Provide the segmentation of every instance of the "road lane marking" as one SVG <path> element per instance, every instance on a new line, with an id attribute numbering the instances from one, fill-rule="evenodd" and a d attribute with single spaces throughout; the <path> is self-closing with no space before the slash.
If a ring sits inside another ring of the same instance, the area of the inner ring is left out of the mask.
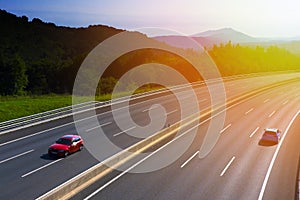
<path id="1" fill-rule="evenodd" d="M 108 125 L 112 123 L 113 122 L 106 122 L 108 123 L 100 124 L 100 125 L 86 130 L 86 132 L 89 132 L 95 129 Z"/>
<path id="2" fill-rule="evenodd" d="M 257 127 L 250 135 L 249 137 L 252 138 L 252 137 L 257 131 L 260 127 Z"/>
<path id="3" fill-rule="evenodd" d="M 170 112 L 165 114 L 166 116 L 176 112 L 179 110 L 176 109 Z"/>
<path id="4" fill-rule="evenodd" d="M 56 160 L 41 167 L 27 173 L 21 176 L 23 178 L 38 171 L 51 165 L 62 160 L 64 158 L 59 158 L 61 159 Z"/>
<path id="5" fill-rule="evenodd" d="M 41 134 L 46 132 L 60 128 L 66 126 L 73 124 L 75 122 L 71 122 L 69 123 L 68 123 L 58 126 L 48 129 L 42 131 L 29 135 L 19 138 L 3 143 L 0 144 L 0 147 L 8 144 L 22 140 L 27 138 Z"/>
<path id="6" fill-rule="evenodd" d="M 299 109 L 298 112 L 294 115 L 287 128 L 283 135 L 283 136 L 280 141 L 276 149 L 271 161 L 265 177 L 261 190 L 259 195 L 258 200 L 262 200 L 266 187 L 267 183 L 271 173 L 271 171 L 275 162 L 277 156 L 279 152 L 281 146 L 292 124 L 295 120 L 298 115 L 299 115 L 300 111 Z"/>
<path id="7" fill-rule="evenodd" d="M 220 131 L 221 134 L 227 130 L 231 125 L 232 124 L 228 124 L 227 126 Z"/>
<path id="8" fill-rule="evenodd" d="M 110 180 L 95 191 L 85 198 L 83 199 L 86 200 L 87 200 L 91 198 L 101 191 L 102 190 L 111 184 L 124 175 L 137 166 L 149 158 L 175 141 L 176 141 L 182 137 L 187 133 L 203 124 L 205 122 L 202 122 L 192 127 L 184 132 L 183 133 L 172 140 L 168 142 L 154 151 L 149 154 L 148 155 L 137 162 L 112 179 Z M 217 113 L 215 116 L 211 116 L 210 119 L 218 115 Z"/>
<path id="9" fill-rule="evenodd" d="M 273 116 L 276 111 L 272 111 L 274 112 L 270 113 L 268 117 L 269 117 L 269 118 Z"/>
<path id="10" fill-rule="evenodd" d="M 223 170 L 220 175 L 221 177 L 225 174 L 227 170 L 235 159 L 235 156 L 233 156 L 229 162 Z"/>
<path id="11" fill-rule="evenodd" d="M 249 101 L 248 100 L 261 95 L 262 94 L 256 94 L 249 98 L 245 99 L 230 106 L 225 109 L 220 111 L 215 114 L 204 120 L 198 124 L 192 127 L 191 128 L 167 143 L 145 157 L 130 167 L 125 171 L 124 171 L 120 174 L 112 179 L 104 185 L 99 188 L 87 197 L 84 199 L 86 200 L 91 198 L 101 191 L 102 190 L 107 187 L 121 177 L 137 166 L 156 153 L 182 137 L 190 131 L 204 124 L 213 118 L 230 109 L 247 101 Z M 62 187 L 62 185 L 67 184 L 73 180 L 74 179 L 71 179 L 66 182 L 49 191 L 38 198 L 39 199 L 46 196 L 48 194 L 49 194 L 54 191 L 58 188 Z M 87 172 L 88 171 L 85 171 L 75 177 L 73 178 L 75 179 L 83 174 Z"/>
<path id="12" fill-rule="evenodd" d="M 266 99 L 265 101 L 264 99 L 264 103 L 268 102 L 270 99 Z"/>
<path id="13" fill-rule="evenodd" d="M 286 100 L 285 103 L 284 101 L 282 105 L 284 105 L 288 103 L 289 101 L 290 100 Z"/>
<path id="14" fill-rule="evenodd" d="M 153 105 L 153 106 L 149 108 L 142 111 L 143 112 L 147 112 L 158 107 L 157 105 Z"/>
<path id="15" fill-rule="evenodd" d="M 120 132 L 113 135 L 114 137 L 119 136 L 119 135 L 124 133 L 137 127 L 135 126 L 132 127 Z"/>
<path id="16" fill-rule="evenodd" d="M 254 110 L 254 108 L 249 109 L 246 113 L 245 111 L 245 115 L 249 114 L 250 112 Z"/>
<path id="17" fill-rule="evenodd" d="M 8 161 L 13 159 L 24 155 L 30 153 L 34 151 L 34 149 L 27 151 L 17 155 L 11 157 L 4 160 L 0 161 L 0 165 L 1 164 Z"/>
<path id="18" fill-rule="evenodd" d="M 182 169 L 187 163 L 188 165 L 188 161 L 189 162 L 200 152 L 199 151 L 195 152 L 188 160 L 186 160 L 181 166 Z"/>
<path id="19" fill-rule="evenodd" d="M 198 103 L 206 101 L 208 99 L 202 99 L 198 101 Z"/>

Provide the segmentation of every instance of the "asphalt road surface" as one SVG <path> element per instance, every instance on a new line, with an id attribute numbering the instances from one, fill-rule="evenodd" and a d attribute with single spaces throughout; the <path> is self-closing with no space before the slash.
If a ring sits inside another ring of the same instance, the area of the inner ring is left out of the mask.
<path id="1" fill-rule="evenodd" d="M 189 199 L 295 199 L 299 152 L 299 136 L 300 116 L 294 118 L 300 107 L 299 103 L 300 99 L 299 82 L 271 90 L 233 107 L 228 109 L 224 128 L 221 132 L 221 137 L 213 151 L 205 159 L 200 159 L 196 156 L 208 125 L 208 123 L 202 124 L 194 143 L 177 161 L 167 167 L 157 171 L 146 173 L 121 173 L 116 171 L 106 180 L 100 180 L 77 195 L 73 199 Z M 282 130 L 283 136 L 281 145 L 265 144 L 259 144 L 264 128 L 268 127 L 275 127 Z M 163 158 L 166 154 L 171 156 L 181 143 L 178 139 L 141 163 L 136 167 L 148 166 L 152 160 Z"/>
<path id="2" fill-rule="evenodd" d="M 296 82 L 269 90 L 250 99 L 228 109 L 222 135 L 216 146 L 208 156 L 201 160 L 194 155 L 198 151 L 206 131 L 209 121 L 199 124 L 199 132 L 193 144 L 177 161 L 165 168 L 154 172 L 137 174 L 126 173 L 90 197 L 96 199 L 257 199 L 259 195 L 274 153 L 279 145 L 269 146 L 258 145 L 263 128 L 268 127 L 276 127 L 281 129 L 284 133 L 296 112 L 300 109 L 299 103 L 300 83 Z M 47 155 L 48 146 L 61 136 L 67 134 L 79 134 L 71 117 L 58 120 L 5 134 L 0 136 L 0 199 L 34 199 L 68 180 L 99 162 L 85 149 L 66 158 L 52 158 Z M 293 195 L 293 186 L 287 184 L 281 185 L 275 184 L 283 174 L 284 169 L 290 178 L 287 182 L 293 179 L 295 171 L 294 165 L 297 147 L 285 143 L 298 141 L 297 134 L 291 134 L 287 132 L 287 136 L 283 142 L 265 188 L 264 196 L 270 199 L 277 196 L 278 190 L 288 191 L 286 195 Z M 133 120 L 139 125 L 144 126 L 150 122 L 149 111 L 154 104 L 162 105 L 166 112 L 166 125 L 176 123 L 180 118 L 180 107 L 174 95 L 170 94 L 148 99 L 131 104 L 129 109 Z M 97 117 L 105 133 L 102 137 L 106 137 L 121 148 L 125 148 L 141 140 L 141 138 L 131 137 L 119 128 L 114 121 L 116 120 L 108 108 L 97 110 Z M 233 97 L 259 87 L 282 80 L 284 76 L 269 76 L 227 81 L 225 85 L 227 97 Z M 73 199 L 81 199 L 90 195 L 121 172 L 115 171 L 107 177 L 81 192 Z M 200 86 L 196 89 L 199 106 L 202 110 L 210 106 L 210 96 L 205 86 Z M 84 113 L 79 117 L 82 130 L 92 133 L 97 133 L 97 125 L 89 122 L 90 113 Z M 153 159 L 159 159 L 161 154 L 169 154 L 180 144 L 180 140 L 176 140 L 140 164 L 145 165 Z M 182 89 L 182 101 L 188 102 L 189 98 Z M 103 159 L 112 156 L 115 152 L 108 152 Z M 122 121 L 124 116 L 120 113 L 117 117 Z M 127 132 L 135 129 L 135 127 L 128 127 Z M 283 150 L 288 152 L 284 153 L 290 157 L 282 155 Z M 294 124 L 289 130 L 293 130 Z M 282 166 L 282 162 L 288 164 Z M 275 196 L 268 197 L 273 193 Z M 189 112 L 193 112 L 192 107 Z M 274 185 L 270 189 L 270 184 Z"/>

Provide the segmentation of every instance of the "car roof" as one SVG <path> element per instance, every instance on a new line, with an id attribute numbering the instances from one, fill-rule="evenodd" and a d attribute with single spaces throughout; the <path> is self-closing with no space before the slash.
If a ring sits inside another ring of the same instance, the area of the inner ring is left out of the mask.
<path id="1" fill-rule="evenodd" d="M 80 138 L 80 136 L 76 135 L 64 135 L 62 138 L 71 140 L 75 138 Z"/>
<path id="2" fill-rule="evenodd" d="M 265 131 L 276 132 L 279 130 L 276 128 L 266 128 Z"/>

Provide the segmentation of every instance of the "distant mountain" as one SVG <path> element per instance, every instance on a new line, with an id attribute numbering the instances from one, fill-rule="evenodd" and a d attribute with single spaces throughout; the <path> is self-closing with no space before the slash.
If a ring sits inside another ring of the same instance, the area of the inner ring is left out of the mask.
<path id="1" fill-rule="evenodd" d="M 153 38 L 159 41 L 164 42 L 170 45 L 182 48 L 189 48 L 198 49 L 199 47 L 197 43 L 203 46 L 203 47 L 207 47 L 209 48 L 213 46 L 214 44 L 227 43 L 229 40 L 233 43 L 245 43 L 256 42 L 260 41 L 259 39 L 255 38 L 252 37 L 240 32 L 234 30 L 230 28 L 225 28 L 223 29 L 206 31 L 201 33 L 195 34 L 188 37 L 182 36 L 158 36 Z"/>
<path id="2" fill-rule="evenodd" d="M 224 29 L 212 30 L 211 30 L 196 34 L 192 35 L 192 37 L 202 37 L 209 38 L 216 41 L 227 42 L 230 40 L 233 43 L 244 43 L 255 42 L 259 41 L 259 39 L 249 36 L 241 32 L 239 32 L 231 28 L 222 28 Z"/>
<path id="3" fill-rule="evenodd" d="M 198 49 L 202 50 L 202 47 L 210 47 L 214 44 L 217 44 L 221 42 L 221 41 L 212 38 L 200 37 L 194 37 L 176 36 L 159 36 L 152 38 L 161 42 L 165 42 L 166 44 L 181 48 L 188 49 L 188 48 L 195 49 L 199 50 Z"/>
<path id="4" fill-rule="evenodd" d="M 178 36 L 174 35 L 170 36 L 158 36 L 153 38 L 157 40 L 168 44 L 176 47 L 188 49 L 188 48 L 195 49 L 201 49 L 201 47 L 211 48 L 214 44 L 218 45 L 222 43 L 225 44 L 229 41 L 234 44 L 237 44 L 251 46 L 255 46 L 259 45 L 265 47 L 272 46 L 270 45 L 275 45 L 279 47 L 287 49 L 293 53 L 300 54 L 300 37 L 284 38 L 260 38 L 252 37 L 248 35 L 230 28 L 222 28 L 224 29 L 211 30 L 199 33 L 189 36 Z"/>

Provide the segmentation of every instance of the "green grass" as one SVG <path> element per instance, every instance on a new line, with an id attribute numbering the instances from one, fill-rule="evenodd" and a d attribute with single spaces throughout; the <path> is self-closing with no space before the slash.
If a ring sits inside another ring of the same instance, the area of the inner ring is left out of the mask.
<path id="1" fill-rule="evenodd" d="M 58 108 L 67 106 L 72 104 L 72 99 L 71 95 L 43 95 L 41 96 L 22 96 L 16 97 L 10 96 L 0 97 L 0 122 L 4 121 L 38 113 Z"/>
<path id="2" fill-rule="evenodd" d="M 30 115 L 51 110 L 72 105 L 72 95 L 58 95 L 52 94 L 54 95 L 27 96 L 0 96 L 0 122 L 1 122 L 13 119 Z M 101 101 L 111 100 L 111 94 L 105 94 L 107 95 L 96 96 L 94 100 Z M 89 101 L 93 98 L 90 97 L 80 97 L 76 99 L 76 103 L 84 102 Z M 122 93 L 115 95 L 116 98 L 124 96 L 129 95 L 128 93 Z M 145 89 L 136 91 L 135 93 L 139 93 L 148 91 L 154 88 L 150 89 Z M 155 88 L 158 89 L 160 88 Z"/>

